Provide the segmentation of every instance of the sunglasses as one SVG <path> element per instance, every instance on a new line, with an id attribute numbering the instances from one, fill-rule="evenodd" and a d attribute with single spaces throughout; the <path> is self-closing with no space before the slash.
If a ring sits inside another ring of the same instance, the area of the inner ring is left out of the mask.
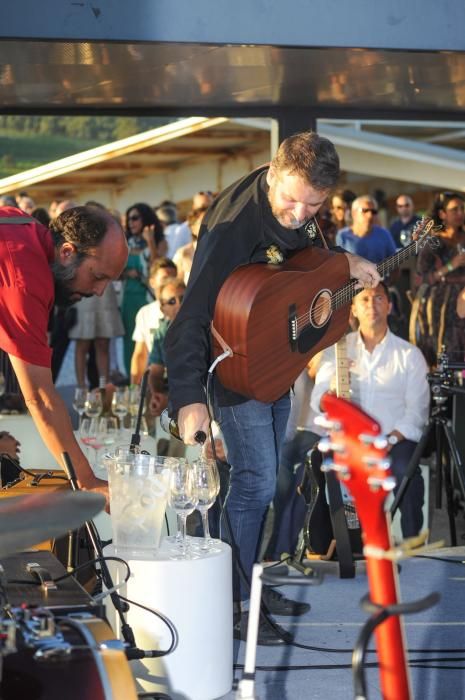
<path id="1" fill-rule="evenodd" d="M 128 217 L 128 221 L 137 221 L 141 219 L 141 216 L 139 215 L 132 215 Z"/>
<path id="2" fill-rule="evenodd" d="M 164 300 L 160 300 L 160 304 L 163 305 L 168 305 L 172 306 L 176 304 L 177 302 L 182 303 L 184 296 L 185 295 L 181 295 L 177 296 L 174 296 L 168 299 Z"/>
<path id="3" fill-rule="evenodd" d="M 374 208 L 360 208 L 361 213 L 363 214 L 370 213 L 374 215 L 376 215 L 378 214 L 378 210 Z"/>

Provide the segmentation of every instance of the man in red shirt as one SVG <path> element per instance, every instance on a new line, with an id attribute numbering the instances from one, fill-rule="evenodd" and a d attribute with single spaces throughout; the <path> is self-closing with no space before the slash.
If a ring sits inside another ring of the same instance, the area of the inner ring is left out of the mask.
<path id="1" fill-rule="evenodd" d="M 13 207 L 2 207 L 0 211 L 0 347 L 8 354 L 29 411 L 45 444 L 59 462 L 64 451 L 68 452 L 74 466 L 81 487 L 87 489 L 103 488 L 104 482 L 96 479 L 88 462 L 74 436 L 70 419 L 64 403 L 54 386 L 51 371 L 51 351 L 46 340 L 49 315 L 55 301 L 61 305 L 72 304 L 87 296 L 102 295 L 108 283 L 119 277 L 126 264 L 128 252 L 125 235 L 121 227 L 107 211 L 88 207 L 76 207 L 68 210 L 51 222 L 50 230 Z"/>

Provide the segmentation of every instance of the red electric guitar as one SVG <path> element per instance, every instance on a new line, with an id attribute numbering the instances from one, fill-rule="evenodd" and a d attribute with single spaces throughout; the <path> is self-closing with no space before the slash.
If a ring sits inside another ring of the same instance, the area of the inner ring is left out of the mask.
<path id="1" fill-rule="evenodd" d="M 216 301 L 212 329 L 215 358 L 228 347 L 233 353 L 219 364 L 216 371 L 221 382 L 225 387 L 250 398 L 265 402 L 276 400 L 286 393 L 313 356 L 318 352 L 339 340 L 347 329 L 351 299 L 360 291 L 356 286 L 356 280 L 350 280 L 348 261 L 344 255 L 316 247 L 310 247 L 300 251 L 281 264 L 269 264 L 257 263 L 238 267 L 224 282 Z M 380 275 L 385 277 L 418 251 L 433 229 L 434 221 L 424 218 L 419 222 L 413 235 L 414 241 L 377 265 Z"/>
<path id="2" fill-rule="evenodd" d="M 398 604 L 398 588 L 395 564 L 385 555 L 391 548 L 390 531 L 384 507 L 385 496 L 394 486 L 395 482 L 391 474 L 385 451 L 376 440 L 380 433 L 380 425 L 356 405 L 328 393 L 322 397 L 322 405 L 329 423 L 330 437 L 330 446 L 333 451 L 333 467 L 352 494 L 362 528 L 371 602 L 382 607 Z M 376 628 L 375 633 L 380 672 L 381 688 L 383 700 L 411 700 L 412 696 L 405 653 L 404 636 L 401 621 L 398 616 L 390 616 Z"/>

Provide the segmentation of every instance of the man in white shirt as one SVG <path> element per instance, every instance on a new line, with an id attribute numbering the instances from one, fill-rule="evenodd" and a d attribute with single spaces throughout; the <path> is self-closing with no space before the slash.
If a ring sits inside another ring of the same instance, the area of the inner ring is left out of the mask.
<path id="1" fill-rule="evenodd" d="M 384 283 L 380 283 L 375 289 L 366 289 L 355 296 L 352 306 L 352 313 L 359 323 L 359 330 L 347 335 L 347 353 L 350 363 L 350 377 L 351 399 L 377 420 L 388 438 L 392 470 L 399 486 L 428 418 L 430 395 L 427 379 L 428 366 L 420 350 L 389 331 L 387 319 L 390 309 L 389 293 Z M 419 534 L 423 524 L 422 510 L 424 494 L 424 483 L 418 467 L 400 504 L 402 533 L 405 538 Z M 324 351 L 321 363 L 317 373 L 311 399 L 311 408 L 321 413 L 320 401 L 323 394 L 331 388 L 336 369 L 333 346 Z"/>
<path id="2" fill-rule="evenodd" d="M 148 356 L 152 348 L 154 334 L 159 325 L 160 321 L 163 317 L 159 302 L 156 300 L 141 307 L 136 316 L 135 327 L 132 338 L 135 342 L 135 346 L 131 360 L 130 375 L 131 384 L 140 384 L 143 375 L 147 367 Z M 151 266 L 148 282 L 157 297 L 157 291 L 161 285 L 167 278 L 171 277 L 175 278 L 177 274 L 177 268 L 173 261 L 168 258 L 157 258 Z"/>

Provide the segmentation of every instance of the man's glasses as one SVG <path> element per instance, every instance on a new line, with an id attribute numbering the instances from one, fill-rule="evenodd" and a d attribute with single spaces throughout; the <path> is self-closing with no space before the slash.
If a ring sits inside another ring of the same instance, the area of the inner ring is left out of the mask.
<path id="1" fill-rule="evenodd" d="M 399 203 L 395 206 L 397 206 L 397 208 L 406 208 L 410 207 L 410 204 L 408 203 Z"/>
<path id="2" fill-rule="evenodd" d="M 128 217 L 128 221 L 137 221 L 141 219 L 141 216 L 139 215 L 132 215 Z"/>
<path id="3" fill-rule="evenodd" d="M 378 214 L 378 210 L 374 208 L 360 208 L 361 213 L 364 214 L 371 213 L 372 215 L 376 215 Z"/>
<path id="4" fill-rule="evenodd" d="M 164 300 L 160 300 L 160 304 L 163 305 L 168 305 L 172 306 L 176 304 L 177 302 L 182 303 L 184 296 L 185 295 L 181 295 L 177 296 L 174 296 L 168 299 Z"/>

